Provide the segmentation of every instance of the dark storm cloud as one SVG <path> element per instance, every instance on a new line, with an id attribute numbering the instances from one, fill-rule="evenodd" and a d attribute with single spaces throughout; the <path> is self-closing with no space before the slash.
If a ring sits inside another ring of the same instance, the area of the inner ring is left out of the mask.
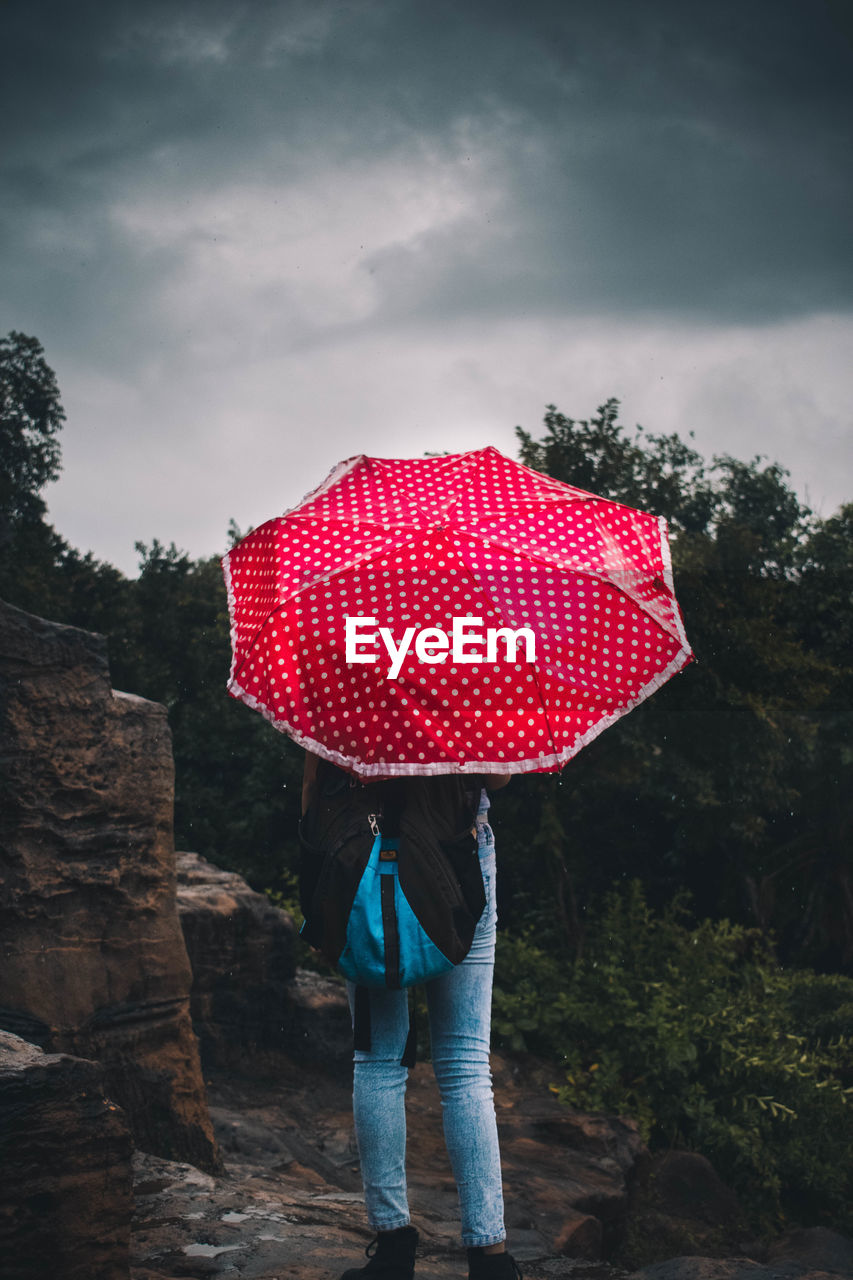
<path id="1" fill-rule="evenodd" d="M 63 477 L 48 495 L 51 518 L 68 539 L 133 571 L 135 538 L 174 539 L 197 555 L 220 548 L 229 515 L 244 527 L 299 499 L 335 461 L 355 451 L 392 454 L 513 444 L 513 421 L 533 427 L 546 400 L 579 415 L 616 393 L 631 419 L 658 431 L 695 429 L 702 446 L 778 456 L 828 505 L 849 498 L 849 352 L 851 329 L 851 44 L 847 0 L 649 0 L 228 0 L 6 1 L 0 8 L 0 326 L 38 335 L 59 378 L 67 413 Z M 252 469 L 234 465 L 234 440 L 252 454 Z"/>
<path id="2" fill-rule="evenodd" d="M 486 184 L 479 235 L 475 217 L 459 237 L 445 229 L 411 247 L 365 243 L 363 254 L 378 291 L 378 313 L 386 319 L 472 313 L 655 311 L 721 319 L 764 319 L 848 308 L 853 294 L 850 234 L 851 43 L 847 7 L 809 0 L 705 5 L 677 3 L 388 3 L 7 5 L 3 46 L 4 120 L 15 122 L 3 159 L 3 238 L 11 252 L 6 297 L 34 290 L 79 299 L 84 316 L 112 293 L 133 293 L 142 324 L 155 263 L 108 214 L 113 203 L 141 193 L 214 189 L 218 181 L 297 180 L 314 171 L 386 155 L 400 158 L 453 137 L 462 164 L 466 137 L 479 155 Z M 127 317 L 126 341 L 138 340 L 137 324 Z M 43 270 L 34 281 L 29 254 L 36 253 Z"/>

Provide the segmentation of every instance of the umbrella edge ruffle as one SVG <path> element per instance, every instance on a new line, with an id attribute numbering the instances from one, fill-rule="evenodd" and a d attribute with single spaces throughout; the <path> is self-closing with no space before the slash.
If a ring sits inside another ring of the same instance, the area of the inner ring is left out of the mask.
<path id="1" fill-rule="evenodd" d="M 361 777 L 430 776 L 446 774 L 508 773 L 515 774 L 559 771 L 586 746 L 617 721 L 636 707 L 693 660 L 692 650 L 685 644 L 678 651 L 664 669 L 659 672 L 628 702 L 616 711 L 604 716 L 560 753 L 542 754 L 521 760 L 467 761 L 453 765 L 449 762 L 380 762 L 364 764 L 312 738 L 287 721 L 275 715 L 253 695 L 235 680 L 229 680 L 227 688 L 230 695 L 258 712 L 278 731 L 286 734 L 299 746 Z"/>

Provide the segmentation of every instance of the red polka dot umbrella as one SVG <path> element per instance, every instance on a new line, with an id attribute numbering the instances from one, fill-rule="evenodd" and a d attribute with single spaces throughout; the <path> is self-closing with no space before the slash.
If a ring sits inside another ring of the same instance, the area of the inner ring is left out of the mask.
<path id="1" fill-rule="evenodd" d="M 457 455 L 415 459 L 349 458 L 295 508 L 252 531 L 222 559 L 228 594 L 233 654 L 228 690 L 308 749 L 361 776 L 558 770 L 587 743 L 686 665 L 692 656 L 674 594 L 666 521 L 539 474 L 490 448 Z"/>

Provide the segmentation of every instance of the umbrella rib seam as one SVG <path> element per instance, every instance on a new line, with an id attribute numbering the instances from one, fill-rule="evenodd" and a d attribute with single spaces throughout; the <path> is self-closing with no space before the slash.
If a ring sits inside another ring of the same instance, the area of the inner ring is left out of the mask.
<path id="1" fill-rule="evenodd" d="M 529 668 L 539 696 L 540 705 L 548 733 L 553 755 L 558 755 L 555 733 L 546 706 L 537 668 L 535 663 L 525 662 L 525 666 Z M 495 612 L 502 624 L 506 625 L 502 612 L 495 601 L 486 592 L 484 587 L 477 579 L 472 569 L 467 562 L 463 550 L 460 554 L 459 559 L 469 577 L 476 587 L 492 605 Z M 486 538 L 482 538 L 483 541 L 491 541 Z"/>

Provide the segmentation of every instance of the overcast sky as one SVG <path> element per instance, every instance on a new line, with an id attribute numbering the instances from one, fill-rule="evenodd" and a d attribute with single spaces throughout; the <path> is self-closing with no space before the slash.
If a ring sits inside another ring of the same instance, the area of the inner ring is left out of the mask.
<path id="1" fill-rule="evenodd" d="M 58 377 L 66 412 L 63 478 L 47 490 L 51 520 L 71 543 L 135 573 L 134 540 L 174 542 L 196 556 L 224 552 L 229 518 L 247 529 L 293 505 L 341 458 L 360 452 L 390 456 L 494 445 L 515 456 L 514 424 L 538 433 L 547 402 L 578 418 L 617 395 L 626 426 L 694 434 L 702 453 L 765 454 L 789 468 L 794 488 L 825 516 L 853 495 L 851 152 L 853 29 L 849 0 L 525 0 L 357 0 L 50 3 L 4 0 L 0 36 L 0 327 L 38 336 Z"/>

